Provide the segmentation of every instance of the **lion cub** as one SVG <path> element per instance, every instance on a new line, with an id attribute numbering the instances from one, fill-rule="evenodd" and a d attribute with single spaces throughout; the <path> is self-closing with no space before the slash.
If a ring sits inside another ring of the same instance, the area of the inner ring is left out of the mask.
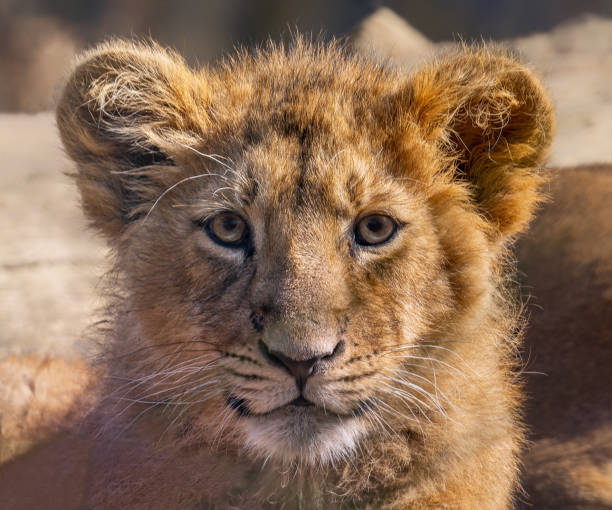
<path id="1" fill-rule="evenodd" d="M 318 45 L 299 39 L 288 47 L 271 45 L 252 54 L 240 53 L 215 68 L 191 71 L 179 56 L 157 46 L 112 40 L 80 58 L 57 107 L 57 122 L 66 151 L 76 163 L 83 208 L 93 226 L 107 238 L 117 257 L 102 397 L 81 431 L 95 435 L 87 463 L 86 508 L 267 508 L 504 509 L 510 507 L 517 484 L 517 458 L 523 435 L 519 416 L 520 386 L 514 371 L 521 316 L 506 286 L 508 246 L 527 226 L 540 197 L 541 166 L 552 138 L 553 118 L 551 103 L 536 78 L 511 56 L 484 48 L 467 48 L 436 61 L 412 76 L 352 55 L 336 45 Z"/>

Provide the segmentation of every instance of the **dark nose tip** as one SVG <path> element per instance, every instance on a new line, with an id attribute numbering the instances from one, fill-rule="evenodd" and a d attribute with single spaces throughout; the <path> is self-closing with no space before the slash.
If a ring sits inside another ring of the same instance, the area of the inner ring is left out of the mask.
<path id="1" fill-rule="evenodd" d="M 290 374 L 294 376 L 301 391 L 307 378 L 313 373 L 315 367 L 323 357 L 320 356 L 301 361 L 297 361 L 286 356 L 283 353 L 275 351 L 271 351 L 269 356 L 276 358 L 288 370 Z"/>
<path id="2" fill-rule="evenodd" d="M 312 375 L 316 368 L 323 362 L 331 359 L 340 353 L 343 342 L 339 342 L 331 352 L 324 353 L 306 360 L 296 360 L 287 356 L 283 352 L 268 349 L 264 342 L 260 341 L 260 345 L 268 359 L 274 363 L 284 367 L 296 380 L 299 389 L 302 390 L 308 377 Z"/>

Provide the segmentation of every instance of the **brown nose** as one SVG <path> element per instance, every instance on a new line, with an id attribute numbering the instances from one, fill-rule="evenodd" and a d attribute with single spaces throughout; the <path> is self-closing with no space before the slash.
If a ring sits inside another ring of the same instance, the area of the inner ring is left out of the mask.
<path id="1" fill-rule="evenodd" d="M 312 375 L 316 368 L 323 362 L 331 359 L 341 352 L 343 341 L 339 342 L 335 347 L 332 352 L 327 352 L 305 360 L 295 360 L 278 351 L 269 351 L 264 342 L 260 341 L 260 346 L 269 360 L 274 363 L 285 368 L 296 380 L 299 390 L 302 391 L 307 378 Z"/>

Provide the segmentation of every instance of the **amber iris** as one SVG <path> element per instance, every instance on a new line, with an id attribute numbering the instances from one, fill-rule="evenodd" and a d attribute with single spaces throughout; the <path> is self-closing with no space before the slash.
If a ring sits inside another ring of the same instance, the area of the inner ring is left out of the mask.
<path id="1" fill-rule="evenodd" d="M 391 217 L 380 214 L 371 214 L 360 219 L 357 223 L 355 229 L 355 236 L 356 240 L 360 245 L 369 246 L 380 245 L 390 240 L 393 236 L 397 228 L 397 224 Z"/>
<path id="2" fill-rule="evenodd" d="M 222 213 L 215 216 L 208 221 L 206 225 L 206 229 L 210 237 L 219 244 L 231 247 L 241 246 L 246 240 L 248 236 L 248 228 L 246 223 L 239 215 L 232 213 Z"/>

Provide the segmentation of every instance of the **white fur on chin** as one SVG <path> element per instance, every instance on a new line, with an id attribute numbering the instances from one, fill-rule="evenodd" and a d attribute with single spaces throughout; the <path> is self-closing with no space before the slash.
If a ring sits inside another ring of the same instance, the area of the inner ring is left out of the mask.
<path id="1" fill-rule="evenodd" d="M 240 420 L 240 425 L 245 433 L 245 447 L 263 459 L 272 459 L 285 465 L 316 466 L 324 466 L 345 459 L 355 452 L 360 438 L 365 434 L 366 430 L 363 420 L 357 417 L 342 417 L 335 415 L 320 416 L 309 408 L 285 410 L 261 417 L 250 417 Z"/>

